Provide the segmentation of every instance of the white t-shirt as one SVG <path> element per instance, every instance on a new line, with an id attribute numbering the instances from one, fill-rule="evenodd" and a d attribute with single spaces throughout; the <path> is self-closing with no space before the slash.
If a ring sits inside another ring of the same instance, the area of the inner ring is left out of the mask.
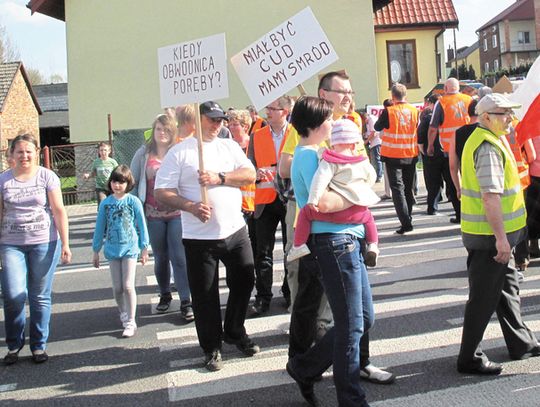
<path id="1" fill-rule="evenodd" d="M 375 132 L 374 125 L 377 120 L 377 119 L 374 115 L 368 114 L 368 119 L 366 123 L 366 130 L 368 134 L 371 134 L 371 132 L 374 132 L 374 136 L 369 143 L 370 147 L 371 148 L 372 148 L 383 143 L 380 137 L 381 133 L 376 131 Z"/>
<path id="2" fill-rule="evenodd" d="M 208 202 L 212 209 L 212 214 L 210 220 L 204 223 L 187 211 L 182 213 L 183 238 L 205 240 L 224 239 L 244 227 L 245 223 L 241 209 L 242 196 L 239 188 L 219 185 L 207 186 Z M 156 175 L 155 189 L 176 189 L 179 195 L 187 199 L 197 202 L 201 202 L 201 189 L 198 180 L 198 170 L 199 166 L 197 141 L 194 136 L 171 148 L 164 158 L 161 166 Z M 229 172 L 241 168 L 254 168 L 252 163 L 234 140 L 217 138 L 212 141 L 203 143 L 204 170 L 215 172 Z"/>

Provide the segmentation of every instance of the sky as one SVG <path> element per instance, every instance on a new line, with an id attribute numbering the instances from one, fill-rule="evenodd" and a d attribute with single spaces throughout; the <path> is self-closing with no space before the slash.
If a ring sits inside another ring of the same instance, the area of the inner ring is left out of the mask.
<path id="1" fill-rule="evenodd" d="M 11 43 L 19 52 L 25 67 L 38 69 L 47 80 L 53 74 L 60 74 L 66 81 L 67 73 L 65 23 L 38 13 L 31 15 L 30 10 L 25 7 L 29 0 L 0 0 L 0 23 L 5 27 Z M 477 39 L 475 30 L 512 4 L 516 0 L 453 0 L 460 24 L 456 34 L 457 48 L 472 45 Z M 453 36 L 450 29 L 445 36 L 446 46 L 453 45 Z"/>

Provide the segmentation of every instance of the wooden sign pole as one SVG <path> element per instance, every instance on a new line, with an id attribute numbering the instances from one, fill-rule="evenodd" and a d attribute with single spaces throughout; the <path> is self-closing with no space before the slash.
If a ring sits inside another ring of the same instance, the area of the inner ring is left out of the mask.
<path id="1" fill-rule="evenodd" d="M 305 89 L 302 84 L 298 84 L 300 85 L 297 85 L 297 89 L 299 90 L 301 96 L 306 96 L 307 94 L 306 90 Z"/>
<path id="2" fill-rule="evenodd" d="M 198 148 L 199 168 L 200 172 L 204 171 L 203 149 L 203 145 L 201 125 L 201 121 L 199 107 L 199 103 L 195 103 L 194 106 L 195 111 L 196 127 L 196 135 Z M 201 200 L 203 204 L 208 204 L 207 190 L 206 186 L 201 186 Z"/>

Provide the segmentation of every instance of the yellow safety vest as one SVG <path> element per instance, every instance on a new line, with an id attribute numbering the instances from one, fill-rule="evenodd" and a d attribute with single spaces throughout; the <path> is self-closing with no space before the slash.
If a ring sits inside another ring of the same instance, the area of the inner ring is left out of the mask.
<path id="1" fill-rule="evenodd" d="M 465 233 L 477 235 L 494 235 L 493 231 L 487 220 L 484 206 L 482 200 L 482 195 L 476 174 L 474 160 L 474 154 L 478 147 L 485 141 L 489 142 L 502 152 L 504 160 L 504 189 L 501 199 L 504 229 L 508 233 L 516 231 L 526 226 L 526 211 L 516 163 L 512 154 L 494 134 L 478 126 L 465 143 L 461 164 L 462 181 L 461 198 L 461 230 Z"/>

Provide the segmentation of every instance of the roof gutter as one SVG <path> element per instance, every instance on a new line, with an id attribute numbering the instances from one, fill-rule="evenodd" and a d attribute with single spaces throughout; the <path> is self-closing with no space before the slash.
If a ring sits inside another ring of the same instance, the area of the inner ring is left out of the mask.
<path id="1" fill-rule="evenodd" d="M 437 71 L 437 82 L 439 82 L 442 78 L 442 61 L 440 61 L 439 56 L 438 42 L 438 38 L 443 35 L 446 30 L 446 28 L 442 28 L 436 35 L 434 38 L 435 48 L 435 55 Z"/>

